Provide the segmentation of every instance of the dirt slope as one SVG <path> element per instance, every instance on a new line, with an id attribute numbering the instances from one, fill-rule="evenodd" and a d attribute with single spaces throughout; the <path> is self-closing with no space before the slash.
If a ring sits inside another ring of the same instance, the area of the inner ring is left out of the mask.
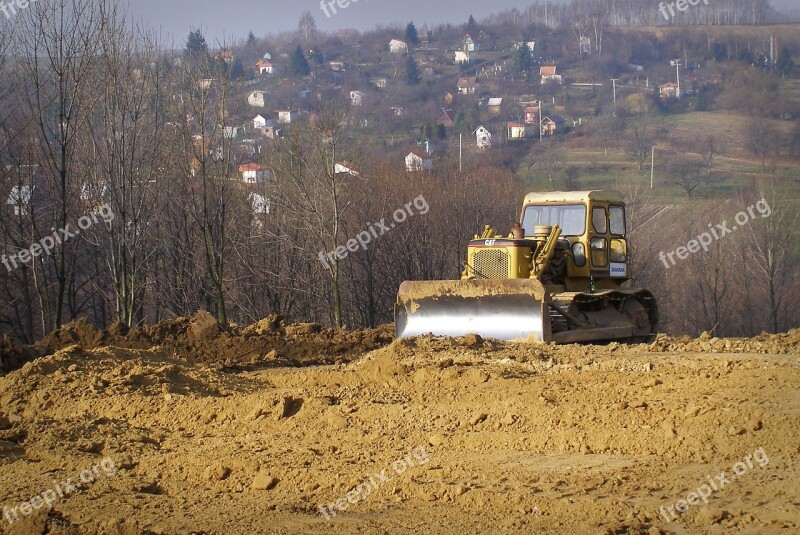
<path id="1" fill-rule="evenodd" d="M 653 345 L 564 346 L 504 344 L 471 336 L 456 340 L 423 338 L 386 343 L 387 329 L 362 333 L 327 333 L 311 326 L 288 327 L 274 320 L 228 333 L 208 332 L 200 316 L 142 333 L 106 333 L 49 340 L 39 352 L 58 350 L 0 378 L 0 485 L 4 518 L 0 518 L 1 533 L 524 533 L 790 533 L 800 528 L 800 331 L 745 340 L 659 338 Z M 298 367 L 301 363 L 333 361 L 340 364 Z M 65 481 L 81 482 L 83 487 L 65 490 Z"/>

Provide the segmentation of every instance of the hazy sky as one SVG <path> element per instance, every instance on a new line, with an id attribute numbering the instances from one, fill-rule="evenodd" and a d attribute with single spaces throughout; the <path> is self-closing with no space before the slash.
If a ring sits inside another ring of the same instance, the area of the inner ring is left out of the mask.
<path id="1" fill-rule="evenodd" d="M 515 0 L 350 0 L 350 5 L 341 10 L 335 2 L 337 13 L 327 17 L 320 7 L 321 0 L 129 0 L 129 12 L 150 25 L 161 29 L 163 33 L 172 35 L 180 44 L 184 41 L 191 27 L 201 27 L 210 45 L 213 38 L 221 39 L 223 35 L 236 39 L 245 38 L 250 30 L 258 37 L 271 33 L 296 29 L 301 13 L 306 10 L 310 11 L 320 30 L 328 31 L 344 28 L 371 29 L 378 25 L 406 24 L 412 19 L 418 27 L 425 23 L 438 23 L 443 22 L 464 23 L 471 13 L 476 19 L 507 8 L 528 6 L 531 2 Z M 564 0 L 550 0 L 552 4 Z"/>
<path id="2" fill-rule="evenodd" d="M 343 28 L 370 29 L 378 25 L 404 25 L 412 19 L 419 28 L 423 23 L 434 24 L 443 22 L 464 23 L 471 13 L 478 19 L 489 14 L 513 7 L 523 8 L 533 2 L 513 0 L 349 0 L 350 4 L 342 10 L 334 1 L 337 12 L 328 17 L 320 7 L 320 0 L 120 0 L 128 3 L 130 13 L 149 25 L 160 29 L 163 34 L 171 36 L 177 45 L 182 45 L 191 27 L 198 27 L 202 29 L 210 45 L 214 46 L 217 39 L 243 39 L 250 30 L 258 37 L 296 28 L 301 13 L 306 10 L 311 12 L 320 30 L 330 31 Z M 800 6 L 800 0 L 772 0 L 772 4 L 779 7 Z M 652 2 L 657 6 L 657 0 L 640 0 L 644 2 Z M 552 4 L 567 0 L 550 0 Z"/>

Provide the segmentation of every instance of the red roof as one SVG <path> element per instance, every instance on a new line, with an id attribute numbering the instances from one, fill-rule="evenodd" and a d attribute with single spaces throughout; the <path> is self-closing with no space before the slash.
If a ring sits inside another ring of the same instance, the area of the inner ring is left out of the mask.
<path id="1" fill-rule="evenodd" d="M 246 163 L 238 165 L 238 172 L 242 173 L 248 171 L 256 171 L 268 169 L 269 168 L 265 166 L 257 163 Z"/>

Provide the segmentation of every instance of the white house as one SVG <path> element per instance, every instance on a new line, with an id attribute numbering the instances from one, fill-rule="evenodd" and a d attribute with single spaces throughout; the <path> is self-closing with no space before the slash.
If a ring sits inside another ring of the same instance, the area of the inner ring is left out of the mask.
<path id="1" fill-rule="evenodd" d="M 257 61 L 254 66 L 254 69 L 257 74 L 274 74 L 274 66 L 271 61 L 262 58 Z"/>
<path id="2" fill-rule="evenodd" d="M 254 129 L 255 128 L 263 128 L 267 125 L 267 121 L 262 115 L 258 114 L 252 121 Z"/>
<path id="3" fill-rule="evenodd" d="M 359 172 L 353 164 L 347 161 L 340 161 L 335 163 L 334 172 L 335 174 L 344 173 L 350 174 L 356 177 L 359 177 Z"/>
<path id="4" fill-rule="evenodd" d="M 270 213 L 270 204 L 269 200 L 265 195 L 253 192 L 248 194 L 248 200 L 250 201 L 252 208 L 254 214 L 259 215 L 264 215 Z"/>
<path id="5" fill-rule="evenodd" d="M 287 124 L 291 123 L 297 119 L 297 112 L 293 110 L 277 110 L 278 116 L 278 122 L 283 124 Z"/>
<path id="6" fill-rule="evenodd" d="M 481 49 L 481 45 L 477 37 L 469 33 L 467 33 L 463 41 L 463 50 L 467 52 L 472 52 L 477 51 Z"/>
<path id="7" fill-rule="evenodd" d="M 239 135 L 243 127 L 233 126 L 223 126 L 223 134 L 224 138 L 229 140 L 236 139 Z"/>
<path id="8" fill-rule="evenodd" d="M 429 171 L 432 169 L 433 161 L 433 157 L 429 154 L 425 152 L 416 150 L 412 150 L 405 158 L 406 169 L 408 172 L 421 171 Z"/>
<path id="9" fill-rule="evenodd" d="M 470 62 L 470 53 L 467 51 L 457 50 L 454 52 L 455 56 L 455 63 L 464 64 Z"/>
<path id="10" fill-rule="evenodd" d="M 256 107 L 265 107 L 265 99 L 266 91 L 256 90 L 250 92 L 247 97 L 247 101 L 249 106 Z"/>
<path id="11" fill-rule="evenodd" d="M 541 66 L 540 68 L 541 84 L 545 84 L 549 81 L 555 81 L 560 84 L 562 83 L 562 76 L 557 73 L 557 66 L 554 65 L 550 66 Z"/>
<path id="12" fill-rule="evenodd" d="M 491 139 L 492 135 L 491 132 L 482 125 L 473 132 L 476 136 L 476 143 L 478 148 L 491 148 Z"/>
<path id="13" fill-rule="evenodd" d="M 391 53 L 408 53 L 408 45 L 404 41 L 393 39 L 389 43 L 389 48 Z"/>
<path id="14" fill-rule="evenodd" d="M 255 163 L 247 163 L 238 165 L 238 172 L 241 174 L 243 182 L 252 184 L 265 182 L 271 177 L 271 171 L 268 167 Z"/>
<path id="15" fill-rule="evenodd" d="M 357 91 L 350 91 L 350 95 L 351 103 L 354 106 L 359 106 L 362 104 L 363 98 L 365 95 L 365 93 L 360 91 L 355 90 Z"/>

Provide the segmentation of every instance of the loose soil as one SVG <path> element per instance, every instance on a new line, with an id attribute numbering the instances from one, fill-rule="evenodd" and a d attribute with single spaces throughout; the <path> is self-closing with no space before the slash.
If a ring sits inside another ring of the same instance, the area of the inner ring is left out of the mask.
<path id="1" fill-rule="evenodd" d="M 606 533 L 610 534 L 791 533 L 800 529 L 800 330 L 748 339 L 676 338 L 661 336 L 652 344 L 594 346 L 502 343 L 473 335 L 455 339 L 422 338 L 392 341 L 392 326 L 357 332 L 334 331 L 273 316 L 250 326 L 220 330 L 207 313 L 128 332 L 119 326 L 101 331 L 83 322 L 73 323 L 31 348 L 0 341 L 0 357 L 7 372 L 0 380 L 0 467 L 0 532 L 41 534 L 468 533 Z M 88 481 L 66 493 L 63 481 Z M 681 515 L 675 505 L 688 497 L 692 502 Z M 41 507 L 22 515 L 27 501 Z M 52 507 L 32 497 L 45 494 Z M 710 491 L 704 502 L 692 493 Z"/>

